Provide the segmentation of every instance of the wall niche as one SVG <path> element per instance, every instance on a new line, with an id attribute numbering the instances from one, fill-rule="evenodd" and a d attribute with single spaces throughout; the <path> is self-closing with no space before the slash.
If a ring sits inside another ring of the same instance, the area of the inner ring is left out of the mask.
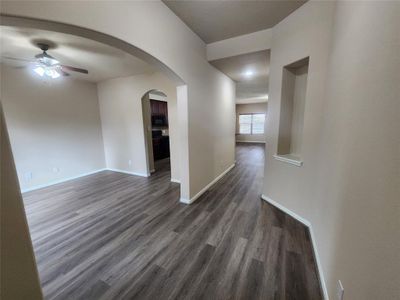
<path id="1" fill-rule="evenodd" d="M 308 75 L 309 63 L 309 56 L 283 67 L 282 81 L 281 100 L 280 115 L 277 153 L 274 157 L 279 160 L 299 166 L 303 164 L 301 156 L 302 143 L 304 120 L 304 116 L 306 97 Z"/>

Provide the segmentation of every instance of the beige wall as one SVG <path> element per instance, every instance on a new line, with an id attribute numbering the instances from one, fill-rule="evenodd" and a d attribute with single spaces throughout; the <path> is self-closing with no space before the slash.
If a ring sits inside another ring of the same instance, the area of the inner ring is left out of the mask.
<path id="1" fill-rule="evenodd" d="M 400 127 L 400 2 L 338 2 L 335 16 L 327 95 L 321 139 L 316 197 L 321 214 L 312 216 L 319 239 L 320 252 L 328 275 L 329 290 L 334 296 L 336 280 L 340 278 L 344 283 L 348 299 L 398 299 L 400 293 Z"/>
<path id="2" fill-rule="evenodd" d="M 113 36 L 133 45 L 154 56 L 175 72 L 187 86 L 180 87 L 178 94 L 178 104 L 182 99 L 182 107 L 186 105 L 182 112 L 188 114 L 183 119 L 187 120 L 187 125 L 182 134 L 187 139 L 181 148 L 180 158 L 184 165 L 184 174 L 180 174 L 183 180 L 181 196 L 187 200 L 194 196 L 225 170 L 234 163 L 235 123 L 235 86 L 234 82 L 207 63 L 205 44 L 170 10 L 161 1 L 123 1 L 116 3 L 112 1 L 98 1 L 95 5 L 90 1 L 82 1 L 76 2 L 72 5 L 65 1 L 2 1 L 1 6 L 2 12 L 7 14 L 55 21 L 74 25 L 101 32 Z"/>
<path id="3" fill-rule="evenodd" d="M 297 70 L 296 71 L 293 95 L 293 106 L 291 128 L 291 133 L 290 154 L 295 155 L 293 156 L 301 157 L 302 139 L 303 128 L 304 122 L 304 111 L 305 107 L 306 91 L 308 72 L 308 66 L 304 66 Z"/>
<path id="4" fill-rule="evenodd" d="M 1 299 L 7 300 L 16 299 L 28 299 L 37 300 L 42 299 L 42 294 L 31 241 L 18 181 L 7 130 L 3 115 L 2 106 L 0 102 L 0 115 L 1 159 L 0 176 L 1 180 L 0 199 L 0 255 L 0 291 Z"/>
<path id="5" fill-rule="evenodd" d="M 147 169 L 148 167 L 147 172 L 148 174 L 155 170 L 154 163 L 154 158 L 152 138 L 152 134 L 151 109 L 151 105 L 149 95 L 149 93 L 147 93 L 142 97 L 141 102 L 142 108 L 143 124 L 144 124 L 143 128 L 145 140 L 145 144 L 146 158 L 148 164 Z M 169 152 L 172 152 L 171 148 Z M 174 180 L 178 180 L 177 178 Z"/>
<path id="6" fill-rule="evenodd" d="M 153 73 L 114 79 L 101 82 L 98 85 L 98 93 L 104 140 L 104 145 L 107 168 L 116 169 L 136 173 L 143 176 L 148 176 L 148 168 L 146 162 L 146 152 L 144 136 L 145 130 L 143 125 L 142 98 L 145 94 L 151 90 L 157 90 L 161 91 L 167 95 L 169 122 L 170 146 L 171 158 L 171 177 L 178 180 L 180 179 L 179 138 L 179 134 L 176 87 L 170 80 L 160 73 Z"/>
<path id="7" fill-rule="evenodd" d="M 336 281 L 342 279 L 347 299 L 397 299 L 399 294 L 399 196 L 399 74 L 399 2 L 337 2 L 319 2 L 309 1 L 272 29 L 272 37 L 270 94 L 267 133 L 268 144 L 264 194 L 312 222 L 317 247 L 331 298 L 335 297 Z M 2 10 L 10 14 L 55 20 L 88 28 L 110 34 L 144 49 L 172 68 L 188 84 L 178 88 L 178 103 L 186 94 L 189 98 L 177 109 L 187 113 L 182 119 L 182 136 L 187 137 L 182 156 L 185 163 L 185 180 L 189 180 L 186 196 L 194 195 L 233 162 L 234 126 L 234 84 L 206 63 L 204 45 L 188 28 L 160 2 L 121 2 L 117 4 L 110 2 L 79 2 L 72 6 L 65 2 L 12 2 L 2 3 Z M 272 156 L 276 150 L 279 119 L 280 83 L 283 65 L 310 55 L 310 62 L 301 154 L 305 165 L 300 168 L 274 160 Z M 86 16 L 97 15 L 95 19 Z"/>
<path id="8" fill-rule="evenodd" d="M 32 74 L 26 69 L 16 69 L 2 65 L 1 70 L 1 97 L 7 122 L 21 188 L 25 190 L 98 170 L 105 167 L 103 144 L 96 84 L 64 78 L 52 81 L 46 81 Z M 27 177 L 29 173 L 33 174 L 31 180 Z"/>
<path id="9" fill-rule="evenodd" d="M 253 135 L 249 134 L 239 134 L 239 116 L 240 114 L 251 113 L 263 113 L 267 114 L 267 102 L 262 103 L 242 104 L 237 104 L 236 107 L 236 141 L 239 142 L 265 142 L 266 140 L 266 133 L 262 134 Z"/>
<path id="10" fill-rule="evenodd" d="M 306 219 L 311 223 L 322 268 L 330 298 L 335 300 L 337 283 L 340 278 L 344 286 L 346 299 L 397 299 L 400 292 L 399 222 L 400 168 L 399 164 L 400 142 L 399 95 L 400 45 L 399 37 L 400 20 L 399 2 L 323 2 L 309 1 L 273 28 L 269 109 L 267 127 L 268 142 L 265 175 L 264 194 L 268 197 Z M 275 160 L 272 155 L 276 153 L 279 117 L 282 71 L 283 66 L 306 56 L 310 56 L 302 145 L 303 167 L 298 167 Z"/>
<path id="11" fill-rule="evenodd" d="M 325 88 L 328 60 L 329 59 L 331 34 L 335 2 L 322 2 L 312 1 L 305 4 L 273 28 L 273 33 L 271 53 L 268 117 L 266 126 L 268 144 L 266 149 L 265 178 L 263 191 L 266 196 L 288 208 L 306 219 L 313 215 L 318 215 L 323 213 L 317 209 L 316 202 L 321 201 L 315 199 L 315 178 L 319 163 L 316 158 L 319 151 L 320 132 L 325 95 Z M 274 159 L 273 155 L 277 153 L 280 116 L 283 70 L 284 66 L 309 56 L 310 57 L 302 141 L 302 158 L 304 165 L 299 167 Z M 328 272 L 324 263 L 321 270 L 326 276 Z M 317 247 L 321 244 L 317 236 Z"/>
<path id="12" fill-rule="evenodd" d="M 304 121 L 304 116 L 306 93 L 308 70 L 308 63 L 307 65 L 294 69 L 288 68 L 286 67 L 282 69 L 282 76 L 280 100 L 279 132 L 277 152 L 280 155 L 289 155 L 300 160 L 301 156 L 302 140 Z"/>

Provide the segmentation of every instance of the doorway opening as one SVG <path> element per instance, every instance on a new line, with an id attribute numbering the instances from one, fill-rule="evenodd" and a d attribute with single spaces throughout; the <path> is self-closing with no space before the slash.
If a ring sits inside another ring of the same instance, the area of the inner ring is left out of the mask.
<path id="1" fill-rule="evenodd" d="M 263 50 L 217 59 L 209 62 L 214 66 L 229 77 L 236 82 L 236 122 L 235 141 L 243 151 L 237 151 L 237 155 L 247 152 L 244 149 L 258 149 L 260 145 L 266 145 L 266 141 L 267 137 L 266 132 L 269 87 L 270 57 L 270 50 Z M 248 148 L 244 143 L 248 144 Z"/>
<path id="2" fill-rule="evenodd" d="M 144 128 L 145 132 L 144 132 L 146 152 L 146 156 L 148 172 L 151 176 L 154 172 L 165 171 L 171 171 L 171 163 L 170 159 L 171 155 L 169 122 L 168 105 L 167 95 L 161 91 L 157 90 L 151 90 L 142 97 L 142 103 Z"/>

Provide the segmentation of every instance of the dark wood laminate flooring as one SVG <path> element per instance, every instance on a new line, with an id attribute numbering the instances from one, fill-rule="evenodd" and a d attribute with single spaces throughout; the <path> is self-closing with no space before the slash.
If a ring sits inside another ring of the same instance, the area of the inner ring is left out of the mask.
<path id="1" fill-rule="evenodd" d="M 237 144 L 237 166 L 192 205 L 179 204 L 179 184 L 170 182 L 169 163 L 161 162 L 157 167 L 157 171 L 149 179 L 108 171 L 23 194 L 40 277 L 45 299 L 242 299 L 322 299 L 308 231 L 303 225 L 260 199 L 263 177 L 264 145 Z"/>

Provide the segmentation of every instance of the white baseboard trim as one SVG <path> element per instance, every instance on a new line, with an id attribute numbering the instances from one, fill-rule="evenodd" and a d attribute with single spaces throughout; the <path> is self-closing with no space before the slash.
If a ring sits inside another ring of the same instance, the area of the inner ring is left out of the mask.
<path id="1" fill-rule="evenodd" d="M 329 300 L 329 297 L 323 273 L 317 246 L 315 236 L 313 231 L 312 224 L 307 220 L 285 207 L 268 197 L 263 194 L 262 193 L 261 198 L 265 201 L 276 207 L 285 213 L 291 216 L 308 227 L 310 234 L 315 258 L 317 265 L 319 276 L 321 286 L 323 294 L 325 300 Z"/>
<path id="2" fill-rule="evenodd" d="M 285 155 L 279 155 L 275 154 L 274 156 L 273 154 L 273 158 L 279 161 L 285 162 L 296 166 L 301 167 L 303 165 L 303 161 L 302 161 L 298 159 L 294 159 L 289 157 L 285 157 Z"/>
<path id="3" fill-rule="evenodd" d="M 322 290 L 323 291 L 323 295 L 325 300 L 329 300 L 329 297 L 326 285 L 325 280 L 323 273 L 322 266 L 320 259 L 319 253 L 318 252 L 318 248 L 317 248 L 315 235 L 313 231 L 313 228 L 310 224 L 309 228 L 312 244 L 316 261 Z"/>
<path id="4" fill-rule="evenodd" d="M 196 194 L 196 195 L 189 199 L 181 197 L 180 200 L 181 203 L 190 204 L 197 200 L 201 195 L 205 193 L 208 189 L 216 183 L 225 175 L 232 169 L 235 167 L 236 162 L 235 162 L 230 166 L 212 181 Z"/>
<path id="5" fill-rule="evenodd" d="M 88 172 L 75 176 L 69 177 L 62 179 L 50 182 L 45 184 L 37 185 L 36 186 L 24 189 L 21 189 L 21 193 L 24 193 L 36 190 L 54 185 L 83 177 L 97 173 L 103 171 L 112 171 L 132 175 L 144 177 L 148 177 L 151 175 L 149 174 L 139 173 L 135 172 L 131 172 L 118 169 L 107 168 L 103 168 L 101 169 L 96 170 L 89 172 Z"/>
<path id="6" fill-rule="evenodd" d="M 181 181 L 177 179 L 171 178 L 171 180 L 170 181 L 175 183 L 179 183 L 180 185 Z"/>
<path id="7" fill-rule="evenodd" d="M 266 141 L 248 141 L 236 140 L 237 143 L 264 143 L 265 145 Z"/>
<path id="8" fill-rule="evenodd" d="M 311 227 L 311 223 L 307 220 L 298 215 L 292 211 L 283 206 L 277 202 L 268 197 L 263 194 L 262 193 L 261 198 L 272 205 L 276 207 L 287 214 L 291 216 L 302 223 L 308 227 Z"/>
<path id="9" fill-rule="evenodd" d="M 52 181 L 48 183 L 34 186 L 29 188 L 21 189 L 21 193 L 24 193 L 40 189 L 54 185 L 83 177 L 97 173 L 103 171 L 107 170 L 106 168 L 102 168 L 102 169 L 95 170 L 90 172 L 88 172 L 75 176 L 69 177 L 62 179 L 54 181 Z"/>
<path id="10" fill-rule="evenodd" d="M 109 168 L 104 169 L 106 170 L 122 173 L 132 175 L 144 177 L 149 177 L 150 175 L 151 174 L 145 173 L 143 173 L 133 172 L 119 169 Z"/>

